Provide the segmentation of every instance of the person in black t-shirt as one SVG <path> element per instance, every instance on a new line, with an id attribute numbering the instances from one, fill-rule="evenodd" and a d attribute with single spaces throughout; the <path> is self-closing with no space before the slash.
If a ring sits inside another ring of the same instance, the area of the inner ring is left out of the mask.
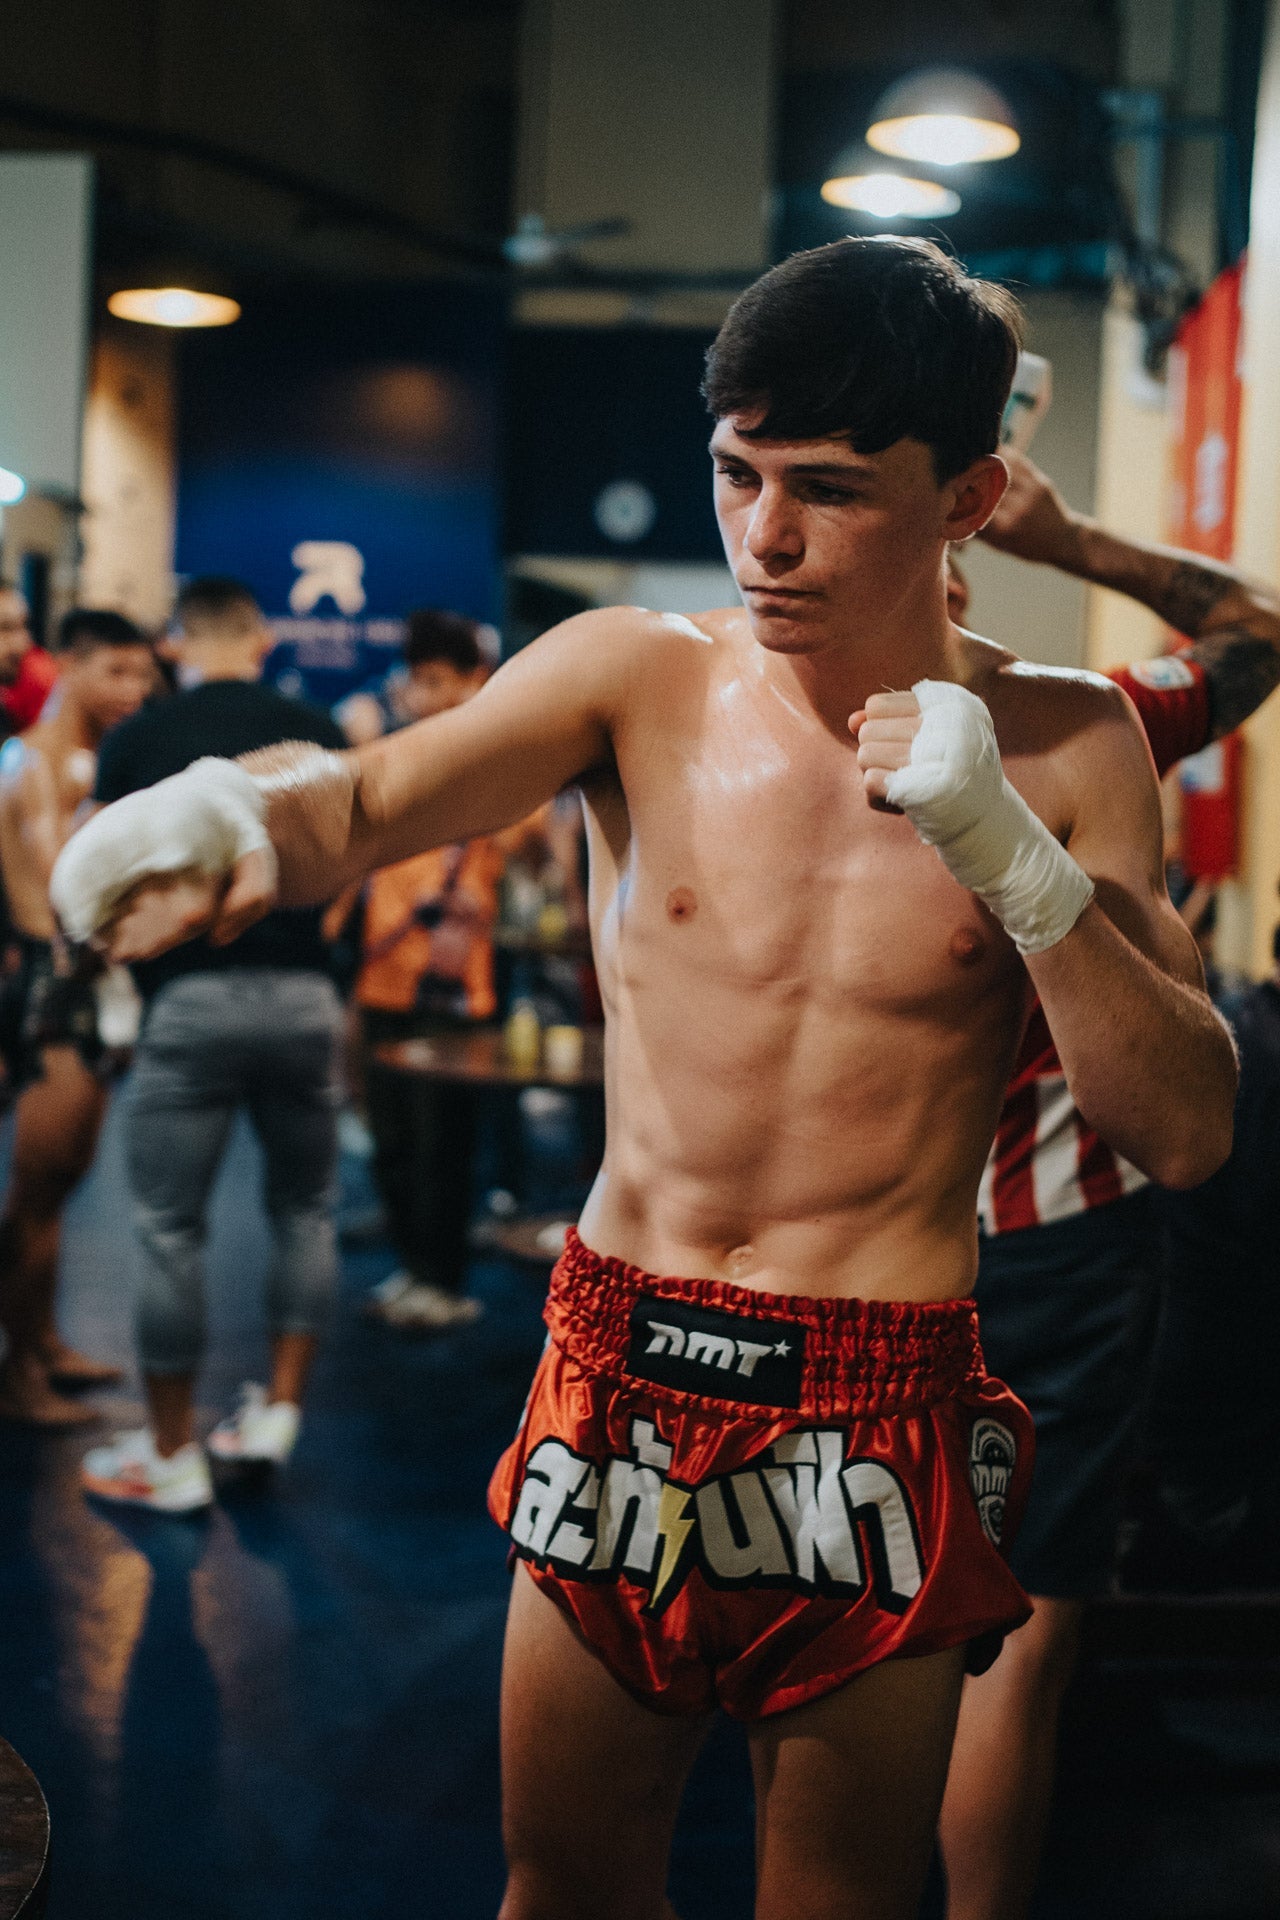
<path id="1" fill-rule="evenodd" d="M 246 1110 L 263 1146 L 265 1197 L 275 1245 L 266 1291 L 273 1360 L 269 1384 L 246 1383 L 239 1408 L 208 1437 L 209 1452 L 224 1461 L 281 1465 L 297 1438 L 301 1397 L 338 1272 L 331 1191 L 336 1154 L 336 1061 L 342 1013 L 328 971 L 318 909 L 272 912 L 232 947 L 191 942 L 133 969 L 146 1004 L 128 1117 L 128 1177 L 142 1265 L 136 1324 L 151 1424 L 87 1455 L 83 1483 L 101 1497 L 178 1512 L 205 1506 L 213 1498 L 208 1463 L 194 1433 L 194 1385 L 204 1346 L 203 1249 L 207 1203 L 238 1108 Z M 185 691 L 118 728 L 103 747 L 94 797 L 104 804 L 177 772 L 203 756 L 234 756 L 287 739 L 341 749 L 346 742 L 329 717 L 260 684 L 260 671 L 272 637 L 250 592 L 236 581 L 209 578 L 193 581 L 179 598 L 172 644 Z"/>

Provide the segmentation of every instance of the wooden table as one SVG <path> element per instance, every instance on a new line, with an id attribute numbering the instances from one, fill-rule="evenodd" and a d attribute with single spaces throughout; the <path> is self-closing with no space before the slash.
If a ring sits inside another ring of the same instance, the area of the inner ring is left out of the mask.
<path id="1" fill-rule="evenodd" d="M 534 929 L 517 929 L 499 926 L 493 933 L 494 945 L 498 950 L 515 954 L 552 958 L 589 959 L 593 953 L 589 929 L 568 928 L 563 934 L 549 937 Z"/>
<path id="2" fill-rule="evenodd" d="M 555 1074 L 542 1063 L 530 1068 L 514 1065 L 508 1056 L 502 1033 L 495 1029 L 452 1032 L 376 1045 L 372 1052 L 379 1064 L 394 1071 L 440 1081 L 490 1087 L 544 1087 L 568 1090 L 599 1089 L 603 1087 L 603 1028 L 585 1028 L 582 1066 L 572 1074 Z"/>
<path id="3" fill-rule="evenodd" d="M 47 1806 L 36 1778 L 11 1746 L 0 1738 L 0 1920 L 35 1920 L 45 1912 L 47 1902 L 50 1823 Z"/>
<path id="4" fill-rule="evenodd" d="M 508 1056 L 500 1030 L 438 1034 L 431 1037 L 379 1044 L 373 1051 L 378 1064 L 395 1072 L 431 1080 L 492 1089 L 519 1090 L 536 1086 L 596 1095 L 603 1089 L 603 1027 L 585 1028 L 582 1066 L 572 1075 L 554 1074 L 543 1063 L 531 1068 L 515 1067 Z M 490 1243 L 515 1260 L 549 1270 L 562 1250 L 563 1236 L 553 1237 L 550 1229 L 570 1223 L 562 1214 L 520 1214 L 487 1228 Z"/>

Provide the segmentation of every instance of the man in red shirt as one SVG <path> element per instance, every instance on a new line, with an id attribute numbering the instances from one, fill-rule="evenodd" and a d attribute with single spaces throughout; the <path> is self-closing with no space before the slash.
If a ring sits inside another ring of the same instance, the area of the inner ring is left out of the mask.
<path id="1" fill-rule="evenodd" d="M 0 707 L 3 711 L 8 732 L 23 732 L 36 723 L 52 690 L 59 678 L 58 666 L 52 655 L 42 647 L 32 644 L 23 655 L 14 681 L 0 688 Z"/>
<path id="2" fill-rule="evenodd" d="M 30 617 L 26 599 L 16 586 L 0 579 L 0 736 L 21 732 L 35 723 L 58 676 L 57 664 L 45 649 L 34 644 L 30 629 Z"/>
<path id="3" fill-rule="evenodd" d="M 16 719 L 10 707 L 10 703 L 25 662 L 33 649 L 26 599 L 15 585 L 0 579 L 0 706 L 5 712 L 0 731 L 13 732 L 31 721 Z"/>
<path id="4" fill-rule="evenodd" d="M 986 1361 L 1028 1406 L 1036 1424 L 1037 1454 L 1030 1498 L 1009 1560 L 1033 1600 L 1033 1619 L 1011 1636 L 989 1672 L 966 1681 L 941 1821 L 951 1920 L 1016 1920 L 1029 1909 L 1052 1790 L 1059 1707 L 1072 1672 L 1083 1604 L 1107 1590 L 1114 1558 L 1122 1495 L 1150 1347 L 1158 1259 L 1147 1178 L 1090 1128 L 1073 1101 L 1041 1007 L 1033 1003 L 979 1194 L 981 1246 L 977 1299 Z M 1137 707 L 1159 774 L 1238 726 L 1280 683 L 1280 602 L 1274 592 L 1200 556 L 1121 539 L 1069 509 L 1034 463 L 1004 447 L 1010 486 L 980 537 L 999 549 L 1126 594 L 1151 609 L 1192 643 L 1176 653 L 1109 671 Z M 949 593 L 951 618 L 962 622 L 969 593 L 953 567 Z"/>

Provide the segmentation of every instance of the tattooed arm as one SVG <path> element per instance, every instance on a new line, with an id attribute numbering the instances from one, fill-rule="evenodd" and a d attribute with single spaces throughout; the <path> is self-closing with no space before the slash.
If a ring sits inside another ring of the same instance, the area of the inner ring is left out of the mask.
<path id="1" fill-rule="evenodd" d="M 1250 581 L 1227 565 L 1186 552 L 1121 538 L 1067 507 L 1046 476 L 1024 456 L 1001 449 L 1011 477 L 1008 490 L 981 536 L 988 544 L 1028 560 L 1046 564 L 1139 601 L 1193 642 L 1189 654 L 1203 667 L 1208 683 L 1213 738 L 1237 728 L 1280 684 L 1280 598 L 1273 589 Z"/>
<path id="2" fill-rule="evenodd" d="M 1212 738 L 1219 738 L 1235 729 L 1254 712 L 1280 683 L 1280 609 L 1271 590 L 1252 585 L 1230 569 L 1183 554 L 1163 553 L 1153 548 L 1153 556 L 1171 564 L 1168 580 L 1161 582 L 1147 603 L 1169 624 L 1193 639 L 1188 654 L 1202 665 L 1208 681 Z M 1197 624 L 1191 624 L 1196 609 L 1205 608 Z"/>

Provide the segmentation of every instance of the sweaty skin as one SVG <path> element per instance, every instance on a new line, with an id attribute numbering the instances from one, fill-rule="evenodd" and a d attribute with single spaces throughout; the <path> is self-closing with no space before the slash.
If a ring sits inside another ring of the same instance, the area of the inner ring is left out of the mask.
<path id="1" fill-rule="evenodd" d="M 351 875 L 423 847 L 497 829 L 576 780 L 587 802 L 593 940 L 606 1012 L 607 1154 L 580 1224 L 586 1245 L 660 1273 L 720 1278 L 779 1293 L 934 1300 L 967 1293 L 976 1270 L 975 1198 L 1034 976 L 1081 1094 L 1132 1154 L 1173 1178 L 1204 1178 L 1228 1144 L 1233 1070 L 1229 1040 L 1204 1001 L 1196 952 L 1163 892 L 1158 798 L 1145 743 L 1121 693 L 1093 677 L 1028 668 L 945 618 L 944 545 L 981 525 L 1004 483 L 999 461 L 978 462 L 972 479 L 937 488 L 925 449 L 907 440 L 867 458 L 840 442 L 755 443 L 721 421 L 714 444 L 720 522 L 747 606 L 686 619 L 623 608 L 579 616 L 518 655 L 466 706 L 347 756 L 275 748 L 246 762 L 264 781 L 285 902 L 325 897 Z M 914 702 L 882 696 L 926 676 L 963 682 L 990 705 L 1010 780 L 1098 883 L 1098 897 L 1065 940 L 1024 967 L 1000 927 L 903 820 L 877 806 L 886 772 L 908 752 Z M 162 894 L 144 891 L 110 936 L 119 958 L 183 938 L 206 920 L 166 913 Z M 248 860 L 215 910 L 221 936 L 249 923 L 272 899 Z"/>
<path id="2" fill-rule="evenodd" d="M 72 831 L 76 813 L 92 793 L 96 765 L 95 754 L 57 714 L 51 722 L 39 722 L 24 735 L 7 743 L 0 755 L 0 863 L 12 921 L 18 930 L 37 938 L 52 939 L 57 928 L 48 898 L 49 878 L 56 855 Z"/>

